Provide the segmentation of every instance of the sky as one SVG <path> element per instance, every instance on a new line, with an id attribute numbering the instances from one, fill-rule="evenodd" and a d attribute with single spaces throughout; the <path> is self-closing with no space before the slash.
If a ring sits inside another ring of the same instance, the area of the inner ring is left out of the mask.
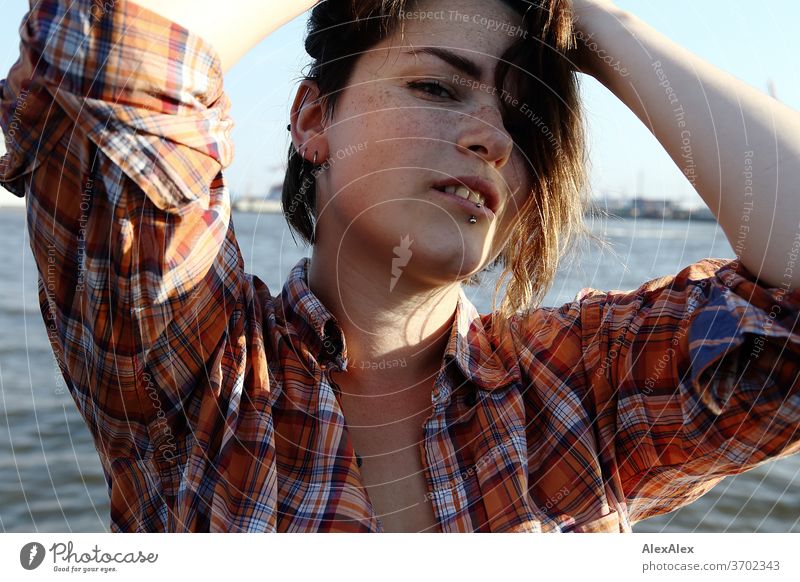
<path id="1" fill-rule="evenodd" d="M 792 108 L 800 110 L 800 71 L 796 59 L 800 51 L 792 43 L 800 17 L 800 4 L 795 0 L 768 0 L 758 3 L 747 0 L 616 0 L 618 6 L 633 13 L 670 38 L 706 60 L 766 93 L 769 81 L 773 82 L 777 98 Z M 306 16 L 302 15 L 274 33 L 234 66 L 225 76 L 224 84 L 232 103 L 236 157 L 226 173 L 233 195 L 260 195 L 282 181 L 289 138 L 286 128 L 290 106 L 300 78 L 308 62 L 303 46 Z M 650 132 L 614 95 L 592 78 L 582 76 L 581 84 L 589 134 L 592 191 L 596 194 L 614 197 L 638 194 L 650 198 L 669 198 L 690 206 L 702 206 L 702 200 Z M 0 0 L 0 79 L 4 76 L 18 56 L 18 29 L 28 5 L 27 0 Z"/>

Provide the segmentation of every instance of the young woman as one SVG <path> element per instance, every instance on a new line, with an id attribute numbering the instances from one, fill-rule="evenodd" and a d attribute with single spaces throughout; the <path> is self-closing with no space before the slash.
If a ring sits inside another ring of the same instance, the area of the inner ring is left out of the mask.
<path id="1" fill-rule="evenodd" d="M 221 73 L 270 32 L 314 3 L 239 2 L 220 11 L 215 1 L 72 2 L 45 0 L 33 5 L 23 28 L 21 58 L 0 86 L 0 111 L 8 152 L 0 164 L 0 183 L 26 199 L 31 242 L 39 271 L 42 313 L 65 380 L 92 433 L 108 480 L 113 531 L 629 531 L 633 522 L 689 504 L 725 476 L 798 451 L 800 412 L 796 320 L 800 299 L 793 276 L 800 229 L 800 116 L 672 43 L 640 20 L 605 0 L 329 0 L 313 7 L 306 46 L 314 62 L 292 105 L 284 209 L 291 227 L 312 246 L 312 257 L 297 264 L 280 292 L 245 273 L 230 217 L 230 197 L 223 170 L 234 156 Z M 628 293 L 585 290 L 561 308 L 539 308 L 562 253 L 582 227 L 585 189 L 585 152 L 576 82 L 581 73 L 597 77 L 647 124 L 715 213 L 740 260 L 707 259 Z M 508 287 L 500 308 L 480 316 L 461 289 L 494 263 L 504 266 Z"/>

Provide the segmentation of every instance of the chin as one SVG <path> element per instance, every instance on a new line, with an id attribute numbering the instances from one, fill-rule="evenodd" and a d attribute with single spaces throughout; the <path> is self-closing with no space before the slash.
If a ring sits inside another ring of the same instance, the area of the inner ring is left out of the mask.
<path id="1" fill-rule="evenodd" d="M 444 253 L 442 248 L 417 248 L 412 259 L 420 273 L 425 273 L 424 279 L 435 280 L 443 284 L 447 284 L 466 279 L 483 268 L 486 263 L 482 252 L 472 251 L 461 247 Z"/>

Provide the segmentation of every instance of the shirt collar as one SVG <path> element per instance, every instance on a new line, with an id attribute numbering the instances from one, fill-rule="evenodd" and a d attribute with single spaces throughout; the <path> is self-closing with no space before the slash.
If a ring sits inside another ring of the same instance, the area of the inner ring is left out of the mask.
<path id="1" fill-rule="evenodd" d="M 515 358 L 501 356 L 515 353 L 510 338 L 497 339 L 491 330 L 491 315 L 480 315 L 461 287 L 459 294 L 455 315 L 442 362 L 443 369 L 453 360 L 462 375 L 482 389 L 490 391 L 520 381 L 520 372 Z M 310 258 L 304 257 L 292 268 L 283 290 L 283 305 L 287 307 L 285 317 L 299 335 L 302 343 L 316 356 L 318 361 L 335 362 L 344 370 L 347 364 L 346 341 L 337 320 L 308 287 L 307 276 Z"/>
<path id="2" fill-rule="evenodd" d="M 285 307 L 284 317 L 286 321 L 298 335 L 302 346 L 306 346 L 318 362 L 336 362 L 342 369 L 346 369 L 346 346 L 343 333 L 336 318 L 314 294 L 308 286 L 307 276 L 310 257 L 303 257 L 291 270 L 282 292 L 282 303 Z"/>
<path id="3" fill-rule="evenodd" d="M 519 367 L 515 357 L 502 357 L 515 354 L 510 338 L 499 338 L 492 333 L 491 314 L 480 315 L 461 287 L 453 324 L 443 361 L 454 360 L 463 375 L 484 390 L 491 391 L 520 381 Z"/>

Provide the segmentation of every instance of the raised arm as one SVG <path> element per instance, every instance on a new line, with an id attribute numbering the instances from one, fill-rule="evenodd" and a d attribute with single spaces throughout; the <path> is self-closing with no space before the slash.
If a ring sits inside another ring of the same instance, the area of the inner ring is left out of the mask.
<path id="1" fill-rule="evenodd" d="M 298 16 L 315 5 L 318 0 L 234 0 L 223 3 L 216 0 L 138 0 L 137 4 L 178 23 L 197 34 L 214 46 L 220 57 L 223 71 L 227 72 L 241 57 L 276 29 Z"/>
<path id="2" fill-rule="evenodd" d="M 714 214 L 742 263 L 762 280 L 787 292 L 799 287 L 797 277 L 793 276 L 796 242 L 800 236 L 800 114 L 774 99 L 705 61 L 672 41 L 635 16 L 614 6 L 607 0 L 573 0 L 581 69 L 596 78 L 632 110 L 656 137 Z"/>
<path id="3" fill-rule="evenodd" d="M 520 366 L 528 385 L 524 395 L 528 413 L 527 424 L 537 435 L 558 434 L 529 455 L 530 485 L 538 495 L 552 496 L 564 485 L 566 494 L 558 494 L 552 516 L 557 522 L 561 515 L 574 516 L 579 523 L 596 520 L 597 501 L 630 523 L 677 509 L 701 496 L 724 477 L 746 471 L 766 461 L 800 453 L 800 336 L 795 328 L 800 311 L 800 290 L 784 296 L 757 284 L 740 262 L 707 258 L 682 269 L 678 274 L 648 281 L 632 292 L 583 289 L 576 300 L 558 308 L 540 309 L 518 317 L 513 325 Z"/>
<path id="4" fill-rule="evenodd" d="M 232 124 L 219 61 L 213 46 L 181 25 L 130 1 L 115 0 L 104 13 L 91 0 L 33 0 L 21 28 L 20 58 L 0 84 L 0 120 L 8 151 L 0 160 L 0 184 L 26 200 L 31 245 L 39 276 L 40 305 L 50 342 L 68 388 L 92 433 L 109 485 L 112 531 L 274 530 L 277 518 L 274 488 L 251 491 L 252 483 L 275 483 L 275 467 L 266 348 L 261 325 L 268 289 L 246 274 L 231 222 L 230 194 L 223 171 L 233 159 Z"/>

